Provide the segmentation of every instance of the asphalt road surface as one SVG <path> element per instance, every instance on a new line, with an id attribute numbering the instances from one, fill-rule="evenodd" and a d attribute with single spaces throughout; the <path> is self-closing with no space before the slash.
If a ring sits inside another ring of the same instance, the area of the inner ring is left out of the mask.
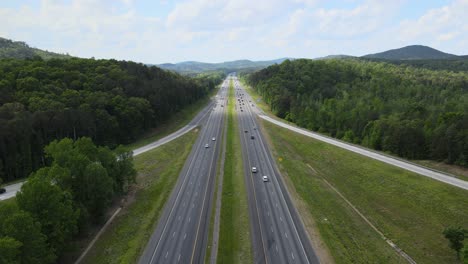
<path id="1" fill-rule="evenodd" d="M 466 181 L 435 171 L 410 163 L 403 161 L 399 159 L 384 155 L 359 147 L 349 144 L 327 137 L 321 135 L 304 129 L 298 128 L 264 115 L 259 115 L 259 117 L 270 122 L 293 131 L 319 140 L 339 147 L 386 163 L 392 165 L 399 167 L 442 182 L 467 190 L 468 190 L 468 181 Z"/>
<path id="2" fill-rule="evenodd" d="M 216 104 L 217 99 L 211 101 L 208 105 L 193 118 L 187 125 L 165 137 L 158 140 L 149 144 L 136 149 L 133 152 L 133 156 L 137 156 L 143 153 L 158 147 L 167 143 L 185 134 L 205 121 L 207 115 L 211 112 L 213 108 Z M 20 182 L 12 185 L 5 186 L 6 192 L 0 195 L 0 200 L 4 200 L 9 199 L 15 196 L 20 189 L 24 182 Z"/>
<path id="3" fill-rule="evenodd" d="M 23 182 L 19 182 L 19 183 L 9 185 L 2 187 L 5 188 L 6 192 L 2 194 L 0 194 L 0 200 L 4 200 L 9 199 L 15 196 L 17 192 L 21 189 L 21 187 L 23 184 Z"/>
<path id="4" fill-rule="evenodd" d="M 281 176 L 271 155 L 265 140 L 260 132 L 252 109 L 253 101 L 242 88 L 235 77 L 234 84 L 236 95 L 236 109 L 240 125 L 242 152 L 244 164 L 249 206 L 255 263 L 276 263 L 280 264 L 291 263 L 319 263 L 315 253 L 312 248 L 305 229 L 292 203 L 284 184 Z M 252 167 L 256 167 L 257 172 L 252 172 Z M 268 181 L 263 181 L 263 176 L 267 176 Z"/>
<path id="5" fill-rule="evenodd" d="M 227 90 L 229 84 L 227 78 L 223 83 L 217 97 L 217 103 L 213 108 L 201 129 L 199 137 L 195 143 L 189 156 L 179 176 L 178 181 L 167 202 L 156 228 L 149 241 L 139 261 L 140 264 L 157 263 L 204 263 L 209 231 L 210 215 L 212 204 L 217 163 L 222 142 L 221 133 L 225 115 Z"/>

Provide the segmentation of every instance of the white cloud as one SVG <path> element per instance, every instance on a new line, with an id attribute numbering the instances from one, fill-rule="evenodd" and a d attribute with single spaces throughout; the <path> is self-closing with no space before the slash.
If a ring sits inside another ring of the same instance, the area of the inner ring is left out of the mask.
<path id="1" fill-rule="evenodd" d="M 466 43 L 468 40 L 468 26 L 467 22 L 468 6 L 468 0 L 457 0 L 445 6 L 429 10 L 423 15 L 417 19 L 411 20 L 405 20 L 400 23 L 398 35 L 400 40 L 408 43 L 415 42 L 424 43 L 435 47 L 436 48 L 440 47 L 443 49 L 448 44 L 454 47 L 460 47 L 460 43 Z M 462 54 L 466 54 L 466 45 L 463 49 L 459 48 L 453 51 Z"/>

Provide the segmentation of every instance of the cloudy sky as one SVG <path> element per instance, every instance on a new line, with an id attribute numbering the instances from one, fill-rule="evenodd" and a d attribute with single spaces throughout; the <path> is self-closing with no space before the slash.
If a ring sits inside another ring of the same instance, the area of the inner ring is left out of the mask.
<path id="1" fill-rule="evenodd" d="M 164 0 L 30 0 L 0 0 L 0 36 L 26 42 L 31 46 L 81 57 L 112 58 L 149 63 L 178 62 L 189 60 L 216 62 L 240 59 L 263 60 L 283 57 L 312 58 L 334 54 L 363 55 L 414 44 L 427 45 L 446 52 L 460 55 L 468 54 L 468 0 L 340 0 L 182 0 L 178 1 Z"/>

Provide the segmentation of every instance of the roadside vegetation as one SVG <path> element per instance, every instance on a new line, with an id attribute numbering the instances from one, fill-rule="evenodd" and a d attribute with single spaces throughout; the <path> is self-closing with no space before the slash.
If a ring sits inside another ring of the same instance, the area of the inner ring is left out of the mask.
<path id="1" fill-rule="evenodd" d="M 31 172 L 49 164 L 43 153 L 44 146 L 55 140 L 67 137 L 75 140 L 81 137 L 90 137 L 96 145 L 114 148 L 120 144 L 129 144 L 148 132 L 165 124 L 176 113 L 200 100 L 204 100 L 222 79 L 222 75 L 203 75 L 192 78 L 134 62 L 110 60 L 81 59 L 77 58 L 43 60 L 39 56 L 31 59 L 0 59 L 0 66 L 0 145 L 0 176 L 4 183 L 29 176 Z"/>
<path id="2" fill-rule="evenodd" d="M 293 132 L 266 122 L 262 122 L 273 148 L 274 156 L 279 160 L 278 164 L 307 228 L 311 234 L 317 231 L 337 263 L 400 263 L 405 261 L 330 187 L 329 183 L 357 208 L 362 214 L 388 238 L 407 253 L 418 263 L 460 263 L 444 236 L 443 231 L 450 226 L 468 229 L 468 192 L 464 190 L 359 155 Z"/>
<path id="3" fill-rule="evenodd" d="M 85 258 L 82 263 L 136 263 L 157 224 L 159 218 L 162 212 L 164 205 L 177 181 L 179 174 L 194 143 L 198 135 L 198 128 L 160 147 L 142 154 L 134 158 L 135 167 L 137 172 L 136 185 L 131 189 L 124 206 L 119 215 L 103 234 L 92 249 Z"/>
<path id="4" fill-rule="evenodd" d="M 102 222 L 105 213 L 112 201 L 128 191 L 128 186 L 134 182 L 135 172 L 133 165 L 131 153 L 120 147 L 113 151 L 106 147 L 96 147 L 90 138 L 81 138 L 75 141 L 66 138 L 59 141 L 52 141 L 45 149 L 46 157 L 51 160 L 51 165 L 40 169 L 33 173 L 17 194 L 15 199 L 0 204 L 0 263 L 54 263 L 63 252 L 67 244 L 90 226 Z"/>
<path id="5" fill-rule="evenodd" d="M 279 65 L 274 65 L 249 75 L 245 79 L 270 107 L 273 113 L 279 117 L 305 128 L 323 133 L 339 139 L 396 155 L 409 159 L 428 159 L 468 167 L 468 92 L 466 84 L 468 80 L 468 73 L 464 71 L 456 72 L 430 70 L 421 68 L 355 59 L 310 60 L 300 59 L 292 61 L 286 61 Z"/>
<path id="6" fill-rule="evenodd" d="M 237 117 L 234 108 L 235 102 L 233 85 L 232 80 L 229 87 L 228 115 L 227 122 L 228 122 L 227 133 L 226 157 L 224 167 L 224 174 L 222 196 L 222 203 L 220 221 L 220 226 L 219 243 L 217 259 L 217 263 L 253 263 L 253 259 L 250 230 L 250 224 L 248 208 L 246 188 L 243 175 L 244 171 L 241 153 L 241 148 Z"/>

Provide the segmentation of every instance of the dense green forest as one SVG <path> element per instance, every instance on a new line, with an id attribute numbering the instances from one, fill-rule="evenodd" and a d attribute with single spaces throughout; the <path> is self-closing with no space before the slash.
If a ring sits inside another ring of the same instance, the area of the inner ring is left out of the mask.
<path id="1" fill-rule="evenodd" d="M 196 78 L 191 78 L 157 68 L 126 61 L 83 59 L 74 58 L 65 60 L 61 59 L 44 60 L 37 56 L 32 59 L 21 60 L 13 59 L 0 59 L 0 178 L 7 181 L 25 177 L 38 168 L 48 164 L 48 159 L 44 156 L 43 147 L 53 140 L 68 137 L 74 139 L 85 136 L 90 138 L 98 145 L 105 145 L 113 148 L 119 144 L 132 142 L 147 129 L 156 127 L 167 120 L 171 115 L 186 106 L 206 96 L 222 79 L 222 75 L 203 75 Z"/>
<path id="2" fill-rule="evenodd" d="M 353 59 L 341 60 L 325 60 L 317 61 L 300 59 L 302 60 L 286 61 L 280 65 L 275 65 L 249 75 L 246 80 L 260 94 L 276 115 L 306 128 L 328 134 L 333 137 L 387 152 L 411 159 L 430 159 L 468 166 L 468 72 L 437 71 L 387 63 Z"/>
<path id="3" fill-rule="evenodd" d="M 7 263 L 42 264 L 53 263 L 62 253 L 66 244 L 78 234 L 83 232 L 91 224 L 100 222 L 112 200 L 127 191 L 128 186 L 135 181 L 136 172 L 133 165 L 131 152 L 127 152 L 120 147 L 113 151 L 106 147 L 97 147 L 90 138 L 81 138 L 75 141 L 66 138 L 59 141 L 55 140 L 48 145 L 45 149 L 46 156 L 52 161 L 50 166 L 42 168 L 34 172 L 16 195 L 16 200 L 7 201 L 0 203 L 0 263 Z"/>
<path id="4" fill-rule="evenodd" d="M 375 62 L 385 62 L 397 65 L 407 66 L 411 66 L 417 68 L 424 68 L 432 70 L 445 70 L 455 72 L 468 72 L 468 58 L 459 57 L 452 59 L 436 59 L 414 60 L 395 60 L 373 59 L 367 59 Z"/>
<path id="5" fill-rule="evenodd" d="M 30 47 L 24 42 L 18 41 L 14 41 L 0 37 L 0 59 L 5 58 L 14 58 L 21 59 L 32 58 L 36 56 L 39 56 L 44 59 L 49 59 L 56 58 L 61 59 L 72 58 L 68 55 L 55 53 Z"/>

